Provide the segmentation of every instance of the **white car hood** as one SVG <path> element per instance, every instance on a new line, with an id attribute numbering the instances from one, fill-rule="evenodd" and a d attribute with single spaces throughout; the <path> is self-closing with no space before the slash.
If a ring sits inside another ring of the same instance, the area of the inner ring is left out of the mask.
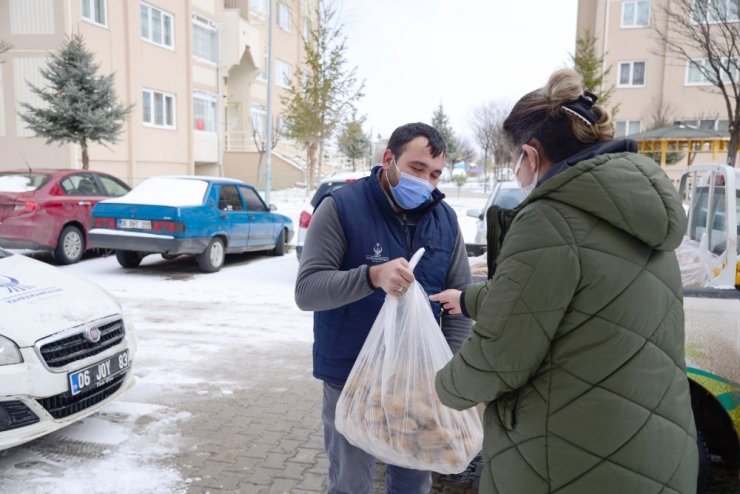
<path id="1" fill-rule="evenodd" d="M 10 338 L 21 347 L 31 346 L 39 339 L 76 326 L 104 317 L 121 313 L 120 304 L 111 296 L 95 284 L 67 273 L 61 269 L 21 255 L 12 255 L 0 259 L 0 335 Z"/>

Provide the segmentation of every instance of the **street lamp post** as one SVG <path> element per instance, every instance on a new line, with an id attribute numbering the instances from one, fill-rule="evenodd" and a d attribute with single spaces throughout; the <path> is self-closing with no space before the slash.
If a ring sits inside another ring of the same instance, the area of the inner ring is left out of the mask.
<path id="1" fill-rule="evenodd" d="M 269 207 L 270 201 L 271 179 L 272 132 L 272 95 L 274 72 L 272 69 L 272 43 L 273 21 L 273 0 L 268 0 L 268 30 L 267 53 L 266 69 L 267 75 L 267 99 L 266 110 L 267 116 L 266 120 L 265 141 L 264 151 L 265 153 L 265 200 Z"/>

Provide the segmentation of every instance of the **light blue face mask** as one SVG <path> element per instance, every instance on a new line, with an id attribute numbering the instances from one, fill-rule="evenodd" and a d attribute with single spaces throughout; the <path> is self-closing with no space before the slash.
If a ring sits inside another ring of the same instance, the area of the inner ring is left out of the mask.
<path id="1" fill-rule="evenodd" d="M 395 186 L 391 186 L 391 193 L 396 203 L 404 210 L 412 210 L 418 208 L 429 200 L 434 188 L 428 181 L 421 179 L 400 171 L 394 158 L 393 163 L 399 174 L 399 181 Z"/>

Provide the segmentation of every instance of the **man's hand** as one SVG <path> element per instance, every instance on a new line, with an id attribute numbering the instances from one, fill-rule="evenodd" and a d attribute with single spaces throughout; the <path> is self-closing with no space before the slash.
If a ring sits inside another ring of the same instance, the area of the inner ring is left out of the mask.
<path id="1" fill-rule="evenodd" d="M 461 291 L 454 289 L 447 289 L 437 294 L 429 296 L 429 300 L 440 302 L 442 306 L 442 308 L 452 315 L 457 314 L 461 314 L 461 302 L 460 304 Z"/>
<path id="2" fill-rule="evenodd" d="M 386 293 L 398 296 L 403 295 L 415 279 L 412 271 L 407 260 L 403 258 L 398 258 L 382 264 L 374 265 L 369 268 L 370 281 L 374 287 L 383 289 Z"/>

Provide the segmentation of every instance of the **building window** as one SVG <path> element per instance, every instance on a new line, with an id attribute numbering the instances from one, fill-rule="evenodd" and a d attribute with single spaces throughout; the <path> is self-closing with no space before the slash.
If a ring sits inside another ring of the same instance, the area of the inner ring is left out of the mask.
<path id="1" fill-rule="evenodd" d="M 645 76 L 646 62 L 634 62 L 619 62 L 619 74 L 618 87 L 637 87 L 644 86 L 645 80 Z"/>
<path id="2" fill-rule="evenodd" d="M 682 120 L 681 124 L 688 127 L 723 132 L 729 132 L 729 121 L 726 119 L 696 119 L 694 120 Z"/>
<path id="3" fill-rule="evenodd" d="M 198 58 L 207 60 L 214 63 L 218 62 L 218 35 L 215 23 L 193 13 L 192 19 L 193 37 L 193 55 Z"/>
<path id="4" fill-rule="evenodd" d="M 267 113 L 265 105 L 251 104 L 251 120 L 253 133 L 256 133 L 258 137 L 264 139 L 266 135 L 267 117 Z"/>
<path id="5" fill-rule="evenodd" d="M 106 0 L 81 0 L 82 18 L 103 26 L 107 26 L 107 9 Z"/>
<path id="6" fill-rule="evenodd" d="M 265 81 L 267 80 L 267 76 L 268 56 L 268 50 L 266 49 L 265 48 L 264 53 L 263 70 L 257 75 L 257 79 L 261 81 Z"/>
<path id="7" fill-rule="evenodd" d="M 278 8 L 277 23 L 279 27 L 288 32 L 291 32 L 292 28 L 292 12 L 290 7 L 282 2 L 278 2 Z"/>
<path id="8" fill-rule="evenodd" d="M 290 87 L 291 82 L 292 78 L 292 66 L 289 64 L 280 60 L 276 60 L 276 85 L 287 88 Z"/>
<path id="9" fill-rule="evenodd" d="M 687 62 L 686 77 L 685 85 L 689 86 L 696 85 L 712 85 L 715 83 L 709 80 L 704 74 L 708 71 L 713 74 L 713 70 L 709 64 L 709 59 L 697 59 Z M 732 72 L 732 78 L 726 71 L 721 73 L 722 82 L 725 84 L 731 84 L 740 81 L 740 70 L 738 67 L 738 61 L 728 66 L 727 62 L 728 58 L 722 58 L 720 63 Z"/>
<path id="10" fill-rule="evenodd" d="M 141 38 L 155 44 L 172 48 L 174 48 L 173 15 L 144 3 L 141 3 L 140 10 L 141 34 Z"/>
<path id="11" fill-rule="evenodd" d="M 209 92 L 196 90 L 193 94 L 193 111 L 194 121 L 193 126 L 194 130 L 213 133 L 217 133 L 217 109 L 216 105 L 217 99 L 217 95 Z"/>
<path id="12" fill-rule="evenodd" d="M 621 27 L 647 27 L 650 23 L 650 0 L 641 0 L 639 1 L 624 1 L 622 5 L 622 18 Z"/>
<path id="13" fill-rule="evenodd" d="M 175 96 L 171 94 L 145 89 L 142 95 L 143 100 L 142 104 L 143 118 L 144 124 L 149 126 L 175 129 Z"/>
<path id="14" fill-rule="evenodd" d="M 694 22 L 707 22 L 711 23 L 726 22 L 737 22 L 740 18 L 738 10 L 737 0 L 694 0 Z"/>
<path id="15" fill-rule="evenodd" d="M 641 125 L 639 120 L 619 120 L 615 122 L 615 137 L 623 137 L 638 133 L 640 132 Z"/>
<path id="16" fill-rule="evenodd" d="M 252 12 L 262 15 L 265 15 L 266 11 L 266 0 L 249 0 L 249 7 Z"/>

